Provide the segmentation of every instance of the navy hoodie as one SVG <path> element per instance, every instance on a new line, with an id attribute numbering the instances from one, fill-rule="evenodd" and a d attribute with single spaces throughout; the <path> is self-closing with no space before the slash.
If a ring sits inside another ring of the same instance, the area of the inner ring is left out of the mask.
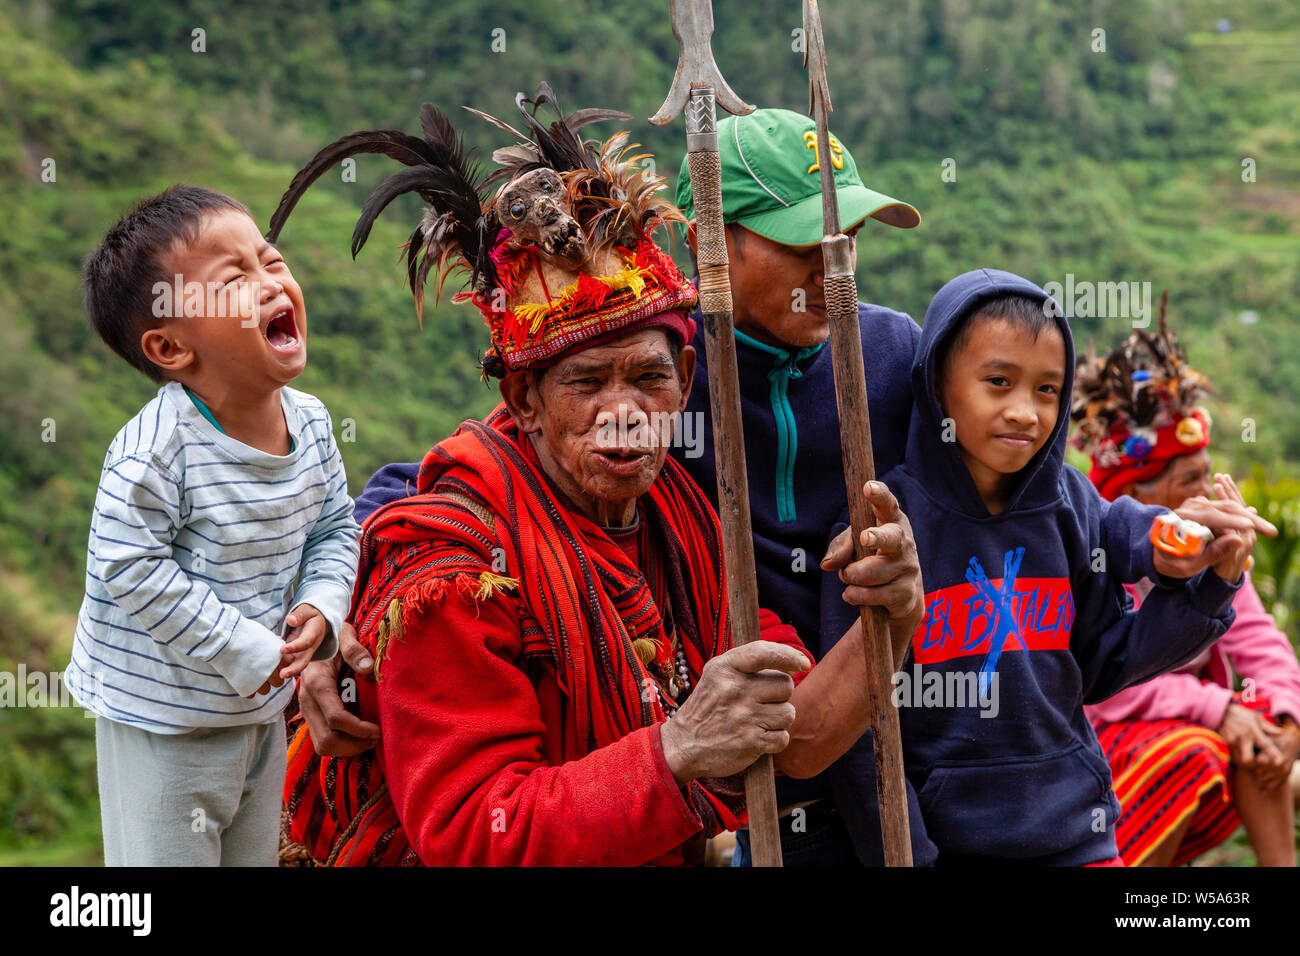
<path id="1" fill-rule="evenodd" d="M 737 360 L 759 603 L 793 625 L 807 648 L 819 661 L 847 631 L 855 608 L 842 600 L 844 586 L 836 574 L 820 570 L 830 531 L 847 504 L 830 344 L 799 350 L 777 348 L 736 332 Z M 907 314 L 859 302 L 859 322 L 867 382 L 874 460 L 879 474 L 903 461 L 912 401 L 904 385 L 921 332 Z M 778 802 L 783 805 L 823 798 L 838 808 L 860 863 L 883 865 L 871 732 L 822 774 L 808 780 L 777 777 Z M 686 412 L 705 422 L 704 434 L 691 436 L 693 449 L 677 443 L 671 452 L 717 507 L 717 484 L 704 332 L 699 328 L 693 341 L 698 361 Z M 938 853 L 927 837 L 914 792 L 908 787 L 909 816 L 914 864 L 931 865 Z"/>
<path id="2" fill-rule="evenodd" d="M 1074 365 L 1072 338 L 1066 319 L 1057 318 L 1067 349 L 1059 416 L 1052 436 L 1019 474 L 1004 513 L 989 514 L 954 441 L 943 441 L 944 425 L 934 378 L 938 346 L 985 300 L 1011 292 L 1046 302 L 1046 292 L 1025 279 L 997 270 L 977 270 L 955 278 L 939 291 L 929 308 L 912 372 L 914 406 L 905 463 L 884 477 L 913 525 L 926 591 L 926 614 L 896 681 L 907 777 L 917 790 L 928 833 L 940 849 L 940 862 L 1016 862 L 1076 866 L 1117 856 L 1113 827 L 1119 812 L 1106 759 L 1081 708 L 1192 659 L 1222 635 L 1233 619 L 1231 604 L 1236 589 L 1207 569 L 1189 582 L 1159 578 L 1140 543 L 1156 512 L 1125 499 L 1108 506 L 1082 473 L 1064 463 Z M 1136 613 L 1121 584 L 1145 570 L 1158 583 Z M 981 672 L 988 678 L 986 698 L 976 689 Z"/>

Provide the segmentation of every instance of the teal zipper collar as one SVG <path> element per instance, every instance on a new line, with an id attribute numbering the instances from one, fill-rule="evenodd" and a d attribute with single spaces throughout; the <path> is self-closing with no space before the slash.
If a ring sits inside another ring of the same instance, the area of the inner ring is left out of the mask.
<path id="1" fill-rule="evenodd" d="M 802 377 L 803 372 L 798 363 L 818 353 L 825 343 L 792 351 L 766 344 L 736 329 L 735 336 L 737 342 L 773 356 L 773 365 L 766 375 L 771 384 L 770 401 L 773 417 L 777 426 L 778 446 L 775 485 L 778 519 L 781 523 L 795 521 L 796 512 L 793 488 L 793 471 L 797 448 L 797 424 L 788 399 L 788 387 L 791 380 Z"/>
<path id="2" fill-rule="evenodd" d="M 752 337 L 737 329 L 733 331 L 737 342 L 767 353 L 776 357 L 780 363 L 792 361 L 799 362 L 819 352 L 825 346 L 824 342 L 814 346 L 798 349 L 792 352 L 790 350 L 770 345 Z"/>

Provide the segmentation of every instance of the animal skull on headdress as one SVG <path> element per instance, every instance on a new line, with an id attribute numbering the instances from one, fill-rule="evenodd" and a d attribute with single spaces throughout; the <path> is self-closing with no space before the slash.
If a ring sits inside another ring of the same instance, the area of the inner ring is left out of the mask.
<path id="1" fill-rule="evenodd" d="M 588 257 L 588 248 L 580 226 L 571 213 L 564 184 L 559 174 L 551 168 L 537 168 L 518 177 L 502 187 L 497 196 L 494 205 L 498 220 L 512 232 L 512 244 L 519 246 L 537 246 L 548 256 L 570 269 L 577 269 Z"/>

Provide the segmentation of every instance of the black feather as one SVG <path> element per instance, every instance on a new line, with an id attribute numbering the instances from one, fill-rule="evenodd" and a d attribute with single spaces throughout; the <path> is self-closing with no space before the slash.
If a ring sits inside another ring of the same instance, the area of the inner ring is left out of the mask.
<path id="1" fill-rule="evenodd" d="M 438 268 L 442 274 L 439 288 L 454 253 L 469 267 L 475 289 L 491 288 L 498 280 L 489 249 L 497 230 L 490 225 L 496 219 L 483 211 L 481 172 L 449 119 L 432 104 L 425 103 L 419 112 L 423 139 L 398 130 L 372 130 L 349 134 L 322 149 L 294 178 L 271 219 L 268 239 L 274 242 L 291 212 L 308 187 L 342 159 L 361 153 L 380 153 L 412 167 L 386 179 L 368 198 L 361 211 L 351 240 L 354 258 L 366 242 L 377 217 L 398 195 L 415 191 L 431 209 L 407 242 L 407 274 L 418 304 L 422 300 L 423 284 L 431 269 Z"/>
<path id="2" fill-rule="evenodd" d="M 422 224 L 415 227 L 406 245 L 407 274 L 409 286 L 414 292 L 420 252 L 424 244 L 424 233 Z"/>
<path id="3" fill-rule="evenodd" d="M 564 114 L 549 84 L 543 81 L 532 99 L 521 92 L 516 94 L 515 102 L 544 158 L 557 171 L 564 172 L 579 169 L 597 170 L 596 156 L 584 144 L 578 135 L 563 122 Z M 547 129 L 536 118 L 536 112 L 542 106 L 547 106 L 555 112 L 558 119 Z M 531 111 L 525 108 L 526 102 L 534 107 Z"/>
<path id="4" fill-rule="evenodd" d="M 564 124 L 571 130 L 575 132 L 582 127 L 595 122 L 614 120 L 623 121 L 632 119 L 630 114 L 615 110 L 599 108 L 586 108 L 575 111 L 564 118 Z"/>
<path id="5" fill-rule="evenodd" d="M 286 190 L 272 216 L 266 237 L 269 242 L 276 242 L 285 222 L 305 191 L 322 175 L 344 159 L 358 154 L 375 153 L 386 155 L 409 166 L 436 160 L 436 154 L 425 141 L 399 130 L 370 130 L 351 133 L 324 147 L 297 173 Z"/>
<path id="6" fill-rule="evenodd" d="M 436 201 L 434 192 L 441 184 L 436 170 L 426 165 L 421 165 L 394 174 L 383 181 L 372 193 L 364 205 L 354 230 L 351 249 L 354 258 L 366 242 L 376 217 L 397 196 L 413 191 L 420 191 L 425 201 L 433 205 Z"/>

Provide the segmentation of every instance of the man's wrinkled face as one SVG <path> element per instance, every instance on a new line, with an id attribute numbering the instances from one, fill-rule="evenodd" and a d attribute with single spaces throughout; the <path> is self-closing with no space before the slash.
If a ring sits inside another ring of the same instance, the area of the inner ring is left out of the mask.
<path id="1" fill-rule="evenodd" d="M 829 336 L 829 323 L 825 302 L 823 253 L 820 244 L 805 246 L 782 245 L 737 225 L 726 230 L 735 326 L 743 333 L 771 345 L 804 348 L 822 344 Z M 855 241 L 860 228 L 859 224 L 846 232 Z M 853 259 L 856 265 L 856 245 L 854 241 Z"/>
<path id="2" fill-rule="evenodd" d="M 668 333 L 660 327 L 637 331 L 612 342 L 564 357 L 546 371 L 524 371 L 513 382 L 503 381 L 502 392 L 522 430 L 533 435 L 543 466 L 575 503 L 607 525 L 622 523 L 624 510 L 653 483 L 663 465 L 672 436 L 675 415 L 684 410 L 694 370 L 694 350 L 686 345 L 674 360 Z"/>

